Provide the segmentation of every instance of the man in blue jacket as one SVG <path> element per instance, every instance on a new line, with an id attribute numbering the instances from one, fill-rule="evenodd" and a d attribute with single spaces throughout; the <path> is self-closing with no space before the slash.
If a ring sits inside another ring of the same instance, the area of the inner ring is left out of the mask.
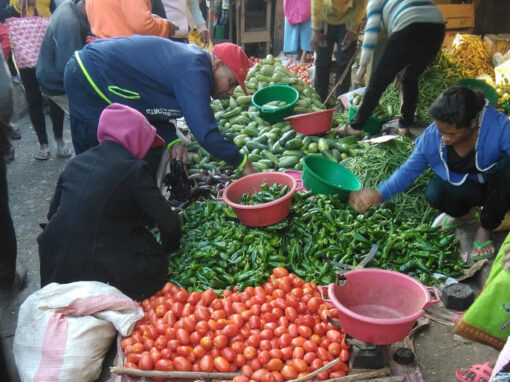
<path id="1" fill-rule="evenodd" d="M 216 45 L 210 53 L 192 45 L 179 43 L 156 36 L 136 36 L 98 40 L 73 55 L 65 68 L 64 83 L 69 102 L 73 143 L 77 154 L 97 145 L 96 131 L 100 114 L 105 107 L 114 102 L 127 105 L 143 113 L 167 144 L 172 156 L 178 158 L 183 156 L 182 142 L 178 139 L 173 124 L 168 120 L 184 116 L 188 126 L 198 142 L 213 156 L 242 169 L 244 176 L 255 172 L 247 157 L 240 154 L 236 145 L 223 137 L 220 133 L 210 105 L 210 97 L 224 99 L 231 95 L 238 84 L 246 91 L 244 84 L 249 65 L 246 55 L 238 45 L 227 43 Z"/>

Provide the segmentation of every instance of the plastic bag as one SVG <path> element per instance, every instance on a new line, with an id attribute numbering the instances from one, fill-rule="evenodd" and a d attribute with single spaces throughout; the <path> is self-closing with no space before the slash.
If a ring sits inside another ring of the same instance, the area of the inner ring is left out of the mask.
<path id="1" fill-rule="evenodd" d="M 65 284 L 51 283 L 28 297 L 21 305 L 14 339 L 13 352 L 21 381 L 94 381 L 100 376 L 103 359 L 117 331 L 125 336 L 131 333 L 136 322 L 143 317 L 143 312 L 139 304 L 123 294 L 117 289 L 104 283 L 92 281 L 84 281 Z"/>

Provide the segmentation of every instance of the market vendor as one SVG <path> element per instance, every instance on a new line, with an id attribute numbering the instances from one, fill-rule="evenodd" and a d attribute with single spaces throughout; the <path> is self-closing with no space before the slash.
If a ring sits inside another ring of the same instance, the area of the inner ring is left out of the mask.
<path id="1" fill-rule="evenodd" d="M 367 5 L 367 22 L 364 35 L 359 69 L 356 74 L 356 83 L 363 83 L 367 68 L 377 44 L 378 36 L 382 28 L 386 29 L 389 37 L 380 58 L 376 62 L 368 83 L 362 103 L 350 124 L 343 125 L 336 132 L 341 136 L 360 135 L 363 128 L 387 87 L 401 71 L 401 86 L 403 99 L 400 112 L 399 127 L 401 133 L 407 134 L 414 123 L 414 115 L 417 105 L 419 89 L 418 85 L 420 76 L 433 61 L 441 47 L 445 33 L 445 24 L 443 16 L 432 1 L 396 0 L 370 0 Z"/>
<path id="2" fill-rule="evenodd" d="M 106 108 L 101 115 L 97 132 L 98 145 L 71 160 L 60 176 L 48 214 L 49 222 L 38 238 L 40 263 L 41 287 L 52 282 L 67 283 L 78 281 L 98 281 L 111 284 L 133 299 L 139 300 L 149 297 L 162 287 L 167 280 L 168 264 L 168 253 L 180 246 L 180 219 L 169 203 L 161 194 L 143 158 L 151 146 L 164 145 L 163 140 L 156 134 L 156 130 L 141 113 L 127 106 L 113 103 Z M 161 246 L 149 230 L 147 224 L 155 224 L 160 232 Z"/>
<path id="3" fill-rule="evenodd" d="M 447 214 L 441 223 L 443 229 L 452 230 L 477 218 L 477 207 L 483 207 L 480 213 L 480 226 L 475 235 L 471 258 L 475 260 L 492 257 L 496 251 L 491 239 L 492 231 L 500 225 L 506 213 L 510 208 L 510 122 L 507 117 L 489 105 L 483 94 L 462 86 L 455 86 L 444 91 L 431 106 L 429 111 L 434 121 L 416 141 L 416 147 L 404 164 L 374 190 L 367 189 L 354 192 L 350 195 L 350 202 L 354 208 L 361 212 L 372 206 L 389 199 L 406 188 L 430 166 L 435 175 L 426 188 L 425 196 L 431 206 Z"/>
<path id="4" fill-rule="evenodd" d="M 186 123 L 198 142 L 213 156 L 242 169 L 244 176 L 256 172 L 245 155 L 241 155 L 236 145 L 221 135 L 210 104 L 210 97 L 224 99 L 231 96 L 238 84 L 247 93 L 244 83 L 249 66 L 248 58 L 239 46 L 229 43 L 217 44 L 210 53 L 193 45 L 174 42 L 170 40 L 151 36 L 134 36 L 130 37 L 97 40 L 74 54 L 66 66 L 64 78 L 65 89 L 69 100 L 72 138 L 76 154 L 81 153 L 97 144 L 96 129 L 101 111 L 108 105 L 115 102 L 130 106 L 144 114 L 167 144 L 176 159 L 186 159 L 183 144 L 177 137 L 175 127 L 169 120 L 184 116 Z"/>

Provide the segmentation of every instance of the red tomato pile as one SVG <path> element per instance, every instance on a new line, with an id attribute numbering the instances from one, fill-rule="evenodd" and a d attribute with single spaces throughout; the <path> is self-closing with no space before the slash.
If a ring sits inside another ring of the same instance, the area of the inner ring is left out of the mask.
<path id="1" fill-rule="evenodd" d="M 300 76 L 301 80 L 307 84 L 310 85 L 310 79 L 308 71 L 308 69 L 314 64 L 312 63 L 308 64 L 293 64 L 287 67 L 288 70 L 297 75 Z"/>
<path id="2" fill-rule="evenodd" d="M 249 67 L 251 67 L 255 65 L 257 63 L 261 62 L 263 59 L 252 56 L 251 55 L 248 59 L 249 63 Z"/>
<path id="3" fill-rule="evenodd" d="M 280 382 L 301 377 L 323 366 L 336 358 L 340 358 L 341 362 L 316 376 L 320 380 L 344 376 L 348 369 L 349 353 L 342 330 L 327 322 L 327 316 L 338 317 L 338 311 L 323 302 L 316 284 L 305 282 L 281 267 L 275 269 L 264 286 L 248 287 L 240 293 L 224 290 L 224 298 L 219 298 L 213 290 L 190 293 L 168 282 L 162 290 L 141 303 L 146 317 L 137 323 L 132 335 L 122 340 L 121 347 L 126 356 L 125 367 L 149 370 L 177 371 L 234 372 L 240 369 L 244 376 L 235 378 L 233 382 L 247 382 L 251 380 L 263 382 Z"/>

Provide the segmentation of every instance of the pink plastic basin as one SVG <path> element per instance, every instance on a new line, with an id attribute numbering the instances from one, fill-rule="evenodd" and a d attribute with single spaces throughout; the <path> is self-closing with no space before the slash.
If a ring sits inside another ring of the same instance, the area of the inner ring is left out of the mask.
<path id="1" fill-rule="evenodd" d="M 285 170 L 282 172 L 291 176 L 295 179 L 296 179 L 296 185 L 297 183 L 296 191 L 306 191 L 308 190 L 304 187 L 302 179 L 302 172 L 297 170 Z"/>
<path id="2" fill-rule="evenodd" d="M 293 129 L 298 132 L 305 135 L 315 135 L 324 133 L 328 132 L 331 128 L 332 116 L 336 109 L 327 109 L 320 111 L 290 116 L 283 119 L 286 121 L 290 121 Z"/>
<path id="3" fill-rule="evenodd" d="M 291 176 L 283 173 L 275 172 L 263 172 L 246 176 L 230 184 L 226 189 L 219 192 L 218 199 L 224 202 L 233 209 L 241 223 L 246 225 L 255 227 L 268 226 L 277 223 L 286 218 L 290 210 L 292 196 L 296 191 L 296 180 Z M 251 194 L 261 191 L 260 187 L 264 182 L 271 186 L 276 183 L 289 188 L 289 192 L 282 197 L 274 201 L 257 205 L 242 205 L 237 203 L 245 192 Z"/>
<path id="4" fill-rule="evenodd" d="M 424 309 L 439 302 L 437 290 L 432 287 L 427 287 L 411 277 L 401 273 L 378 269 L 364 269 L 347 272 L 342 276 L 346 281 L 341 285 L 333 283 L 328 286 L 321 286 L 321 294 L 327 293 L 328 297 L 325 301 L 334 305 L 338 310 L 341 324 L 347 334 L 356 339 L 369 343 L 381 345 L 390 344 L 401 340 L 407 336 L 417 319 L 425 314 Z M 435 300 L 431 298 L 430 292 L 434 292 Z"/>

